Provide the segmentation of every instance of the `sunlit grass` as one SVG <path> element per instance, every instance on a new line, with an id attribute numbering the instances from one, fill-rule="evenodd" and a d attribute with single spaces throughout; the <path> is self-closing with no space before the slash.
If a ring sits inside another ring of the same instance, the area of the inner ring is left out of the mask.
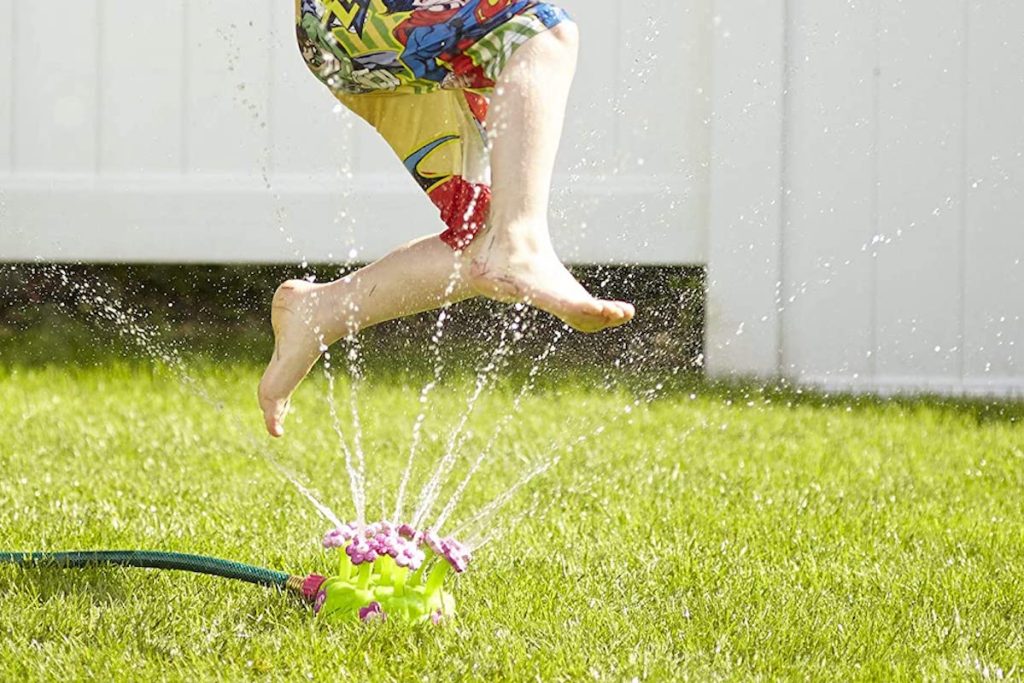
<path id="1" fill-rule="evenodd" d="M 837 400 L 706 387 L 674 388 L 568 452 L 565 446 L 621 413 L 635 395 L 580 379 L 541 381 L 475 481 L 456 517 L 464 518 L 513 484 L 532 467 L 563 455 L 556 468 L 527 487 L 492 523 L 511 523 L 507 535 L 481 549 L 470 572 L 454 586 L 461 616 L 447 627 L 406 630 L 397 624 L 326 628 L 293 598 L 215 579 L 135 570 L 27 571 L 0 567 L 0 680 L 302 679 L 326 680 L 593 679 L 813 678 L 818 680 L 1019 677 L 1024 661 L 1024 526 L 1019 499 L 1024 486 L 1022 407 Z M 32 550 L 148 548 L 211 554 L 297 573 L 330 569 L 316 542 L 328 526 L 260 454 L 267 452 L 310 483 L 342 517 L 352 516 L 347 478 L 319 376 L 302 388 L 285 442 L 268 446 L 252 401 L 257 366 L 227 363 L 191 370 L 218 410 L 168 373 L 139 365 L 0 369 L 0 549 Z M 369 469 L 370 516 L 389 511 L 408 449 L 422 381 L 381 374 L 372 376 L 358 393 Z M 421 465 L 439 460 L 472 387 L 472 376 L 446 377 L 431 399 Z M 453 483 L 510 408 L 519 385 L 508 380 L 485 394 L 472 420 Z M 347 384 L 336 395 L 348 431 Z"/>

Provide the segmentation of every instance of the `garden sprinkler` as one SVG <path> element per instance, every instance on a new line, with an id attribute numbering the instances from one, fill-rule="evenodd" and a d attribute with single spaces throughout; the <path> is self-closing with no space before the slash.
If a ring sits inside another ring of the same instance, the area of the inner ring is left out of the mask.
<path id="1" fill-rule="evenodd" d="M 468 549 L 453 538 L 441 538 L 431 531 L 417 531 L 408 525 L 397 526 L 383 522 L 369 525 L 348 524 L 327 534 L 323 542 L 325 548 L 340 551 L 338 574 L 330 578 L 314 574 L 304 577 L 214 558 L 176 553 L 143 551 L 100 551 L 45 553 L 0 553 L 0 564 L 66 568 L 81 568 L 97 566 L 119 566 L 184 571 L 216 576 L 280 589 L 297 594 L 310 603 L 319 619 L 329 623 L 351 621 L 396 620 L 412 624 L 431 622 L 436 624 L 455 615 L 455 600 L 444 588 L 445 581 L 454 573 L 459 575 L 465 571 L 471 558 Z"/>
<path id="2" fill-rule="evenodd" d="M 444 591 L 444 582 L 454 572 L 459 575 L 465 571 L 471 558 L 468 549 L 453 538 L 442 539 L 431 531 L 420 532 L 407 525 L 396 526 L 383 522 L 366 526 L 355 524 L 344 526 L 327 534 L 324 539 L 324 547 L 343 549 L 338 575 L 316 585 L 313 609 L 320 617 L 329 621 L 348 620 L 355 616 L 364 621 L 393 618 L 412 623 L 422 623 L 429 620 L 436 624 L 444 618 L 454 616 L 455 606 L 453 597 Z"/>

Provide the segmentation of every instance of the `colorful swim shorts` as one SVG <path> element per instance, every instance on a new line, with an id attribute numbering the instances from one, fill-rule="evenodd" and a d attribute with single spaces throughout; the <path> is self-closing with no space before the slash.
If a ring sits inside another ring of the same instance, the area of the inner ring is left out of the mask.
<path id="1" fill-rule="evenodd" d="M 382 135 L 440 211 L 447 229 L 440 237 L 454 249 L 464 248 L 485 224 L 490 206 L 489 169 L 485 125 L 490 90 L 515 50 L 531 38 L 570 18 L 562 9 L 534 0 L 296 0 L 298 41 L 308 67 L 344 105 L 368 122 Z"/>

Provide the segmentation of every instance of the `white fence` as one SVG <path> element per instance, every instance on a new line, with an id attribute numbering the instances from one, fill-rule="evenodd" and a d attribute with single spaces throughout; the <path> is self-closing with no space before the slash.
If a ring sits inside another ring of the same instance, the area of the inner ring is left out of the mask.
<path id="1" fill-rule="evenodd" d="M 835 388 L 1024 394 L 1024 100 L 1024 4 L 1011 0 L 866 0 L 856 3 L 800 0 L 564 0 L 584 30 L 583 64 L 571 110 L 558 187 L 555 228 L 562 253 L 575 262 L 699 263 L 709 265 L 708 365 L 713 374 L 778 375 Z M 381 141 L 348 114 L 332 112 L 333 101 L 307 73 L 294 47 L 291 2 L 216 3 L 210 0 L 140 5 L 126 0 L 77 0 L 52 9 L 0 0 L 0 103 L 0 165 L 0 260 L 286 261 L 344 258 L 357 246 L 361 258 L 375 257 L 402 240 L 439 227 L 433 211 Z"/>
<path id="2" fill-rule="evenodd" d="M 133 0 L 78 0 L 45 10 L 31 3 L 0 0 L 0 102 L 0 132 L 0 182 L 8 201 L 0 235 L 0 258 L 64 260 L 224 261 L 288 261 L 342 258 L 357 244 L 362 258 L 378 257 L 403 240 L 442 228 L 432 207 L 392 153 L 370 128 L 347 113 L 333 112 L 336 102 L 308 72 L 296 48 L 292 0 L 258 0 L 242 3 L 195 0 L 141 4 Z M 556 227 L 562 250 L 574 260 L 593 262 L 704 262 L 707 135 L 692 135 L 707 117 L 709 100 L 691 97 L 708 83 L 707 9 L 684 12 L 691 19 L 662 27 L 657 20 L 676 5 L 670 0 L 570 0 L 563 4 L 578 18 L 584 37 L 582 65 L 561 164 Z"/>
<path id="3" fill-rule="evenodd" d="M 845 389 L 890 390 L 921 389 L 955 393 L 1024 394 L 1024 90 L 1024 4 L 1013 0 L 869 0 L 853 3 L 812 0 L 718 0 L 714 25 L 714 158 L 709 229 L 709 360 L 712 371 L 788 376 L 798 381 Z"/>

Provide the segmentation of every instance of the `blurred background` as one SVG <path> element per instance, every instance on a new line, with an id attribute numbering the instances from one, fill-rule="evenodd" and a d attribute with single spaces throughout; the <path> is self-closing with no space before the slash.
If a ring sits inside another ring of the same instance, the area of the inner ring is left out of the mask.
<path id="1" fill-rule="evenodd" d="M 636 297 L 642 313 L 638 326 L 579 346 L 599 360 L 608 354 L 728 377 L 778 378 L 834 390 L 995 395 L 1024 395 L 1024 50 L 1024 5 L 1010 0 L 870 0 L 829 4 L 807 0 L 563 0 L 583 29 L 583 55 L 560 162 L 553 221 L 558 249 L 601 294 Z M 433 209 L 375 133 L 342 109 L 307 71 L 294 44 L 293 4 L 282 0 L 146 4 L 117 0 L 79 0 L 50 8 L 1 0 L 0 15 L 0 257 L 0 348 L 11 348 L 29 330 L 50 330 L 69 310 L 94 305 L 66 289 L 56 272 L 97 279 L 189 344 L 209 338 L 209 329 L 254 330 L 251 348 L 265 354 L 268 299 L 278 279 L 309 273 L 325 278 L 377 257 L 404 240 L 440 229 Z M 420 337 L 412 320 L 379 333 L 381 340 Z M 478 329 L 473 317 L 496 313 L 483 304 L 467 313 L 466 334 Z M 60 351 L 42 344 L 41 357 Z M 82 327 L 83 344 L 96 332 Z"/>

